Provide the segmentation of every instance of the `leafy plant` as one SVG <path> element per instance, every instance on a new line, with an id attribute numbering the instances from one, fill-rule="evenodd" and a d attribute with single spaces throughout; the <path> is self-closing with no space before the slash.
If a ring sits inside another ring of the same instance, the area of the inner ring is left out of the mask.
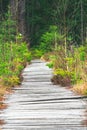
<path id="1" fill-rule="evenodd" d="M 13 75 L 12 76 L 3 78 L 4 84 L 8 86 L 9 87 L 14 87 L 16 85 L 20 84 L 20 79 L 17 77 L 19 76 Z"/>
<path id="2" fill-rule="evenodd" d="M 69 51 L 68 49 L 67 56 L 65 54 L 63 50 L 64 47 L 63 46 L 59 46 L 57 50 L 53 53 L 55 58 L 54 59 L 50 58 L 50 61 L 54 63 L 53 66 L 54 71 L 54 75 L 52 79 L 52 80 L 54 83 L 55 84 L 62 84 L 60 85 L 65 86 L 78 83 L 85 82 L 87 81 L 86 78 L 87 80 L 87 75 L 86 71 L 87 73 L 86 58 L 87 60 L 86 53 L 86 46 L 82 47 L 84 46 L 81 46 L 77 48 L 75 48 L 77 47 L 73 48 L 73 54 L 70 49 Z"/>
<path id="3" fill-rule="evenodd" d="M 52 26 L 49 27 L 49 30 L 42 35 L 40 41 L 40 51 L 41 49 L 44 53 L 54 50 L 51 48 L 55 48 L 55 44 L 57 44 L 54 42 L 58 42 L 61 38 L 62 40 L 62 36 L 58 33 L 58 29 L 57 26 L 52 25 Z"/>
<path id="4" fill-rule="evenodd" d="M 10 86 L 14 86 L 20 83 L 20 78 L 19 76 L 21 72 L 26 64 L 26 62 L 30 62 L 32 57 L 31 58 L 31 53 L 28 49 L 27 45 L 24 41 L 23 43 L 23 38 L 22 34 L 18 34 L 16 37 L 16 25 L 15 20 L 14 22 L 11 18 L 11 15 L 9 11 L 5 18 L 5 20 L 1 23 L 0 28 L 1 26 L 0 31 L 1 32 L 0 39 L 0 77 L 2 77 L 4 84 L 5 85 Z"/>
<path id="5" fill-rule="evenodd" d="M 54 65 L 52 61 L 46 64 L 49 68 L 53 68 Z"/>

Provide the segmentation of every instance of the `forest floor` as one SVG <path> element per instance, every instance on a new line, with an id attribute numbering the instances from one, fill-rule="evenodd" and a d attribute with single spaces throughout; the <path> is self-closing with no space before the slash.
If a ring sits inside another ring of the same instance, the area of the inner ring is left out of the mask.
<path id="1" fill-rule="evenodd" d="M 52 73 L 52 69 L 49 69 L 46 65 L 46 63 L 39 60 L 33 60 L 31 64 L 26 67 L 23 71 L 22 76 L 23 74 L 23 80 L 21 86 L 17 88 L 14 88 L 14 93 L 5 96 L 4 104 L 6 104 L 7 108 L 3 110 L 0 111 L 0 123 L 5 125 L 1 125 L 2 130 L 32 130 L 59 130 L 86 130 L 87 128 L 87 99 L 83 98 L 82 99 L 77 95 L 70 90 L 64 87 L 57 85 L 53 85 L 50 79 L 53 75 Z"/>

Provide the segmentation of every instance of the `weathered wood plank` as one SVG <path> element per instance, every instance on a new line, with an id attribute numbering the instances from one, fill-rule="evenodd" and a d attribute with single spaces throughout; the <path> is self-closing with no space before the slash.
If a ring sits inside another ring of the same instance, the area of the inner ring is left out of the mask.
<path id="1" fill-rule="evenodd" d="M 45 62 L 43 62 L 39 60 L 33 60 L 31 65 L 28 65 L 23 71 L 23 81 L 20 87 L 14 89 L 15 93 L 11 94 L 12 95 L 7 96 L 7 100 L 4 102 L 9 105 L 7 109 L 3 110 L 0 115 L 0 119 L 5 121 L 7 123 L 2 126 L 2 130 L 86 130 L 87 128 L 85 124 L 86 117 L 85 114 L 87 102 L 87 98 L 76 95 L 74 93 L 67 89 L 63 87 L 55 85 L 52 84 L 50 80 L 52 76 L 52 70 L 47 67 Z"/>

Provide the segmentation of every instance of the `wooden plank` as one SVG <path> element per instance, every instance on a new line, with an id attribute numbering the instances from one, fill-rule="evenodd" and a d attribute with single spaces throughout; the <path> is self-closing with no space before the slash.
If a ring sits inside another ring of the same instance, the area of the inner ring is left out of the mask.
<path id="1" fill-rule="evenodd" d="M 53 74 L 52 75 L 52 70 L 47 67 L 45 62 L 43 62 L 39 60 L 33 60 L 31 64 L 26 67 L 23 71 L 23 79 L 24 79 L 20 87 L 14 89 L 15 93 L 6 96 L 7 98 L 8 99 L 3 102 L 8 104 L 8 108 L 2 111 L 1 110 L 0 119 L 5 121 L 7 123 L 2 126 L 1 125 L 2 130 L 86 130 L 87 128 L 87 127 L 84 122 L 85 122 L 86 118 L 85 114 L 87 102 L 87 98 L 76 95 L 68 89 L 65 88 L 58 85 L 53 85 L 50 80 Z"/>

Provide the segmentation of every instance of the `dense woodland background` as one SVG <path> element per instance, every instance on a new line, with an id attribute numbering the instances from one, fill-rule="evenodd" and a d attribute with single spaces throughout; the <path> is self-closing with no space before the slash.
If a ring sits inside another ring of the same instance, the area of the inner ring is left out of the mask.
<path id="1" fill-rule="evenodd" d="M 40 43 L 40 39 L 43 33 L 49 30 L 50 25 L 55 25 L 60 33 L 65 35 L 67 38 L 68 41 L 68 38 L 72 38 L 72 44 L 82 44 L 86 41 L 87 33 L 87 1 L 85 0 L 47 0 L 41 1 L 43 0 L 0 0 L 0 19 L 2 19 L 4 13 L 6 13 L 8 9 L 8 5 L 9 5 L 11 9 L 11 13 L 12 13 L 14 18 L 15 20 L 16 18 L 19 30 L 19 31 L 25 35 L 32 45 Z"/>
<path id="2" fill-rule="evenodd" d="M 0 54 L 0 62 L 1 60 L 0 67 L 1 71 L 0 73 L 1 79 L 4 79 L 5 84 L 9 85 L 10 83 L 11 87 L 15 82 L 19 84 L 19 80 L 18 77 L 26 62 L 31 60 L 31 57 L 36 57 L 36 58 L 41 56 L 44 55 L 43 58 L 50 61 L 48 65 L 49 67 L 53 67 L 54 71 L 54 76 L 52 80 L 55 83 L 68 86 L 73 83 L 74 84 L 78 82 L 86 85 L 81 86 L 82 90 L 84 89 L 84 93 L 87 94 L 87 0 L 0 0 L 0 49 L 1 47 Z"/>

